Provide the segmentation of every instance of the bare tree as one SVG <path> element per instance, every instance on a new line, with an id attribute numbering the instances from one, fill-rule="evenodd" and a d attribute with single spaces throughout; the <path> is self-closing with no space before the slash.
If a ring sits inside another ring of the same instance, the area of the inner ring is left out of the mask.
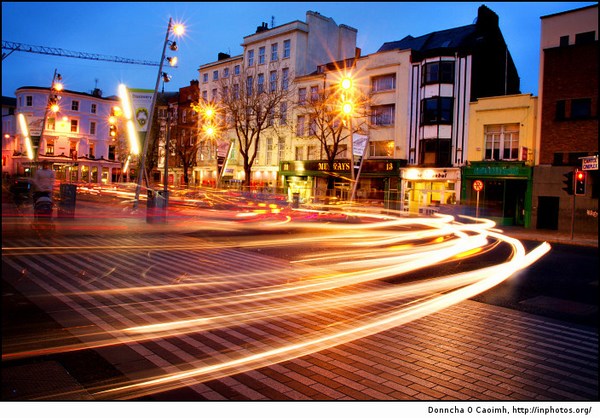
<path id="1" fill-rule="evenodd" d="M 279 121 L 286 116 L 288 104 L 293 91 L 292 84 L 293 76 L 289 70 L 275 66 L 264 67 L 264 71 L 249 68 L 243 75 L 226 78 L 222 78 L 219 85 L 222 110 L 225 114 L 225 129 L 235 132 L 239 152 L 242 157 L 245 176 L 243 186 L 249 189 L 252 179 L 252 168 L 256 160 L 260 143 L 264 133 L 270 129 L 278 130 Z"/>
<path id="2" fill-rule="evenodd" d="M 331 197 L 333 193 L 335 178 L 332 168 L 337 158 L 345 152 L 353 152 L 345 147 L 349 141 L 352 132 L 367 132 L 369 120 L 367 110 L 370 104 L 370 98 L 362 93 L 360 89 L 355 89 L 351 92 L 345 91 L 336 84 L 328 85 L 324 76 L 322 86 L 318 92 L 311 92 L 305 97 L 300 97 L 296 105 L 297 115 L 304 115 L 308 120 L 309 128 L 308 132 L 309 136 L 317 140 L 325 154 L 329 169 L 327 180 L 327 195 Z M 351 114 L 344 114 L 343 108 L 345 104 L 350 106 Z"/>

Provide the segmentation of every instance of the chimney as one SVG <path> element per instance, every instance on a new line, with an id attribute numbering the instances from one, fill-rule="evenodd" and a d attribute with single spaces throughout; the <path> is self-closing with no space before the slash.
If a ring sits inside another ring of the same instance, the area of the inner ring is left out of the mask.
<path id="1" fill-rule="evenodd" d="M 256 33 L 260 33 L 268 30 L 268 24 L 266 22 L 262 22 L 261 26 L 257 27 Z"/>

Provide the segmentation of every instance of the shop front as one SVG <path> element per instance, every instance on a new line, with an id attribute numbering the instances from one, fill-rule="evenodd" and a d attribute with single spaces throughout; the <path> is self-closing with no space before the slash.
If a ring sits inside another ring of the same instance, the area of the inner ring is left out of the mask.
<path id="1" fill-rule="evenodd" d="M 290 201 L 297 192 L 301 202 L 324 202 L 332 199 L 345 201 L 350 199 L 352 193 L 351 164 L 349 160 L 337 160 L 331 168 L 326 160 L 316 160 L 314 161 L 285 161 L 280 163 L 280 180 Z M 356 201 L 372 204 L 386 204 L 390 196 L 396 196 L 397 189 L 390 191 L 397 184 L 400 168 L 406 165 L 406 160 L 386 159 L 376 160 L 366 160 L 362 167 L 356 192 Z M 328 181 L 333 183 L 333 190 L 328 194 Z"/>
<path id="2" fill-rule="evenodd" d="M 491 219 L 501 226 L 507 226 L 512 225 L 530 227 L 531 222 L 532 182 L 532 167 L 528 166 L 523 162 L 471 162 L 468 166 L 462 167 L 462 175 L 463 183 L 462 190 L 463 202 L 467 207 L 467 213 L 474 216 L 478 213 L 479 217 Z M 472 187 L 476 181 L 476 188 Z"/>
<path id="3" fill-rule="evenodd" d="M 460 192 L 461 177 L 459 168 L 433 168 L 412 167 L 401 170 L 401 194 L 402 198 L 400 208 L 403 211 L 414 214 L 429 215 L 440 212 L 449 213 L 453 213 L 456 205 L 459 200 Z"/>

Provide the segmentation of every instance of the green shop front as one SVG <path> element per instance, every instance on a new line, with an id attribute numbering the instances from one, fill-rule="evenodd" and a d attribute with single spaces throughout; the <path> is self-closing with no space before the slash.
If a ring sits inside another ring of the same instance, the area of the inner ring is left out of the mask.
<path id="1" fill-rule="evenodd" d="M 336 160 L 332 167 L 326 160 L 313 160 L 309 161 L 281 161 L 279 174 L 281 183 L 285 188 L 290 201 L 294 194 L 298 193 L 301 202 L 320 202 L 332 197 L 341 200 L 349 200 L 352 192 L 352 182 L 350 168 L 351 164 L 349 160 Z M 390 159 L 365 160 L 358 181 L 358 185 L 355 196 L 357 201 L 378 204 L 383 204 L 391 196 L 396 196 L 399 189 L 399 178 L 400 168 L 406 166 L 406 160 Z M 327 185 L 329 177 L 333 177 L 333 192 L 332 196 L 327 196 Z"/>
<path id="2" fill-rule="evenodd" d="M 494 221 L 500 226 L 514 225 L 529 228 L 531 223 L 532 195 L 532 167 L 528 166 L 523 162 L 473 162 L 462 168 L 462 203 L 468 207 L 466 213 L 472 216 L 478 215 L 482 218 L 486 218 Z"/>

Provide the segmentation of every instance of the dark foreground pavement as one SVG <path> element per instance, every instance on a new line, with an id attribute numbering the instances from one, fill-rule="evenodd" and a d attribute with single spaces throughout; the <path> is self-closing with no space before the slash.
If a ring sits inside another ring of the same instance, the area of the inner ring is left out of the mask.
<path id="1" fill-rule="evenodd" d="M 402 400 L 457 401 L 461 400 L 530 401 L 584 401 L 583 406 L 598 399 L 598 329 L 474 301 L 468 300 L 405 325 L 293 360 L 146 398 L 150 400 Z M 86 389 L 96 380 L 120 379 L 145 360 L 127 347 L 119 347 L 101 354 L 91 350 L 67 355 L 51 355 L 16 361 L 2 361 L 2 400 L 51 399 L 94 400 L 94 396 Z M 2 280 L 3 335 L 27 333 L 27 327 L 43 323 L 45 328 L 61 333 L 62 326 Z M 517 238 L 553 241 L 552 236 L 520 231 L 506 231 Z M 597 246 L 597 239 L 582 238 L 578 244 Z M 167 356 L 160 346 L 154 354 Z M 143 223 L 140 219 L 127 221 Z"/>

